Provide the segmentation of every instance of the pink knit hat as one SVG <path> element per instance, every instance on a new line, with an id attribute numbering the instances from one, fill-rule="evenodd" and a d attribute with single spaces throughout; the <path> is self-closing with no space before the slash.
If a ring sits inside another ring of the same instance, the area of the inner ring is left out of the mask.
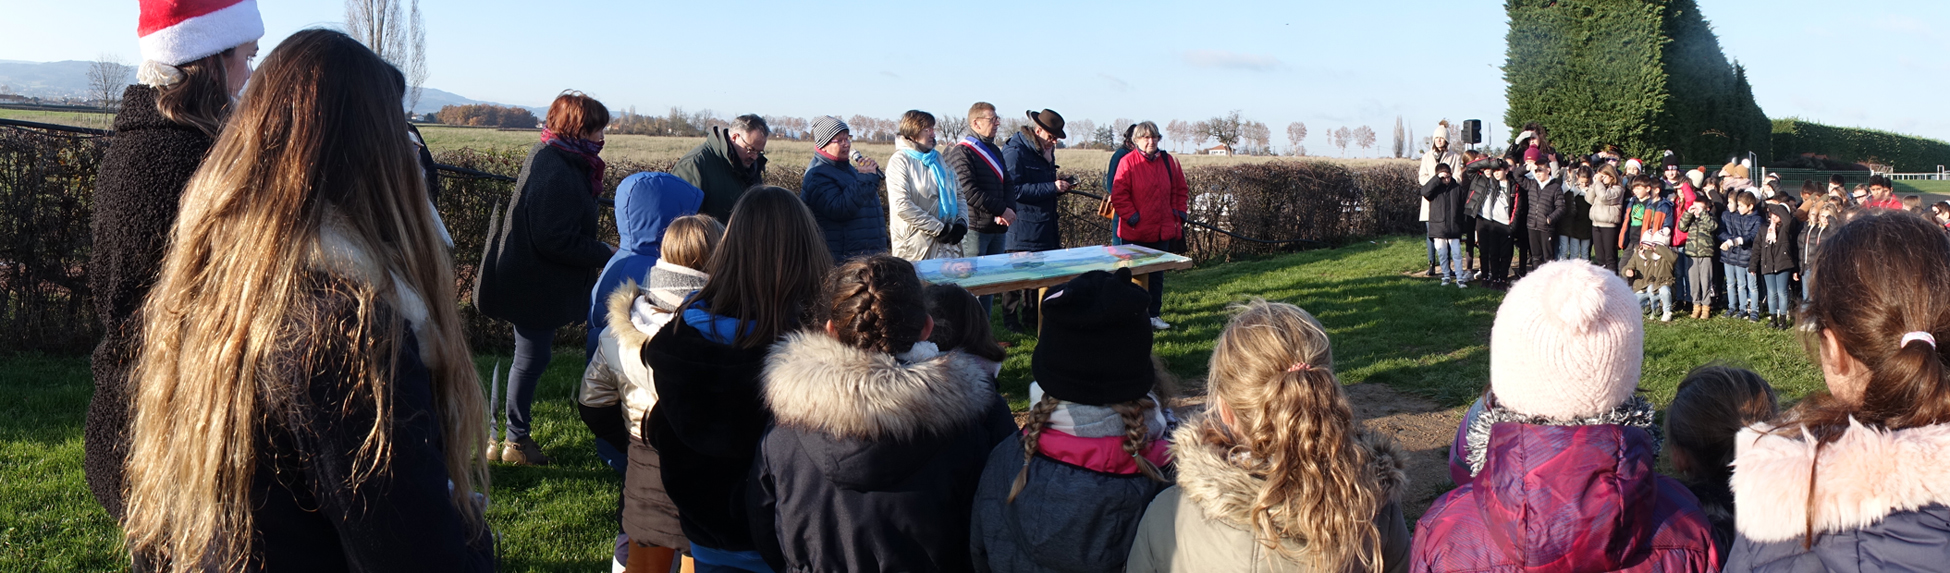
<path id="1" fill-rule="evenodd" d="M 1627 284 L 1618 276 L 1580 259 L 1545 264 L 1510 287 L 1498 312 L 1491 337 L 1491 387 L 1500 405 L 1514 412 L 1565 421 L 1600 415 L 1628 402 L 1640 379 L 1643 354 L 1643 331 L 1639 305 Z"/>

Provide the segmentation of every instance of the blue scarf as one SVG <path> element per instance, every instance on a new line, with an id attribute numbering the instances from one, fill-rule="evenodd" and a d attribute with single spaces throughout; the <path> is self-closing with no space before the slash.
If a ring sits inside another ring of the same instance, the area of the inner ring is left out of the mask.
<path id="1" fill-rule="evenodd" d="M 947 170 L 940 160 L 939 152 L 932 150 L 922 153 L 910 148 L 900 150 L 910 158 L 918 161 L 930 172 L 937 186 L 937 197 L 936 216 L 949 225 L 960 217 L 957 180 L 946 172 Z"/>

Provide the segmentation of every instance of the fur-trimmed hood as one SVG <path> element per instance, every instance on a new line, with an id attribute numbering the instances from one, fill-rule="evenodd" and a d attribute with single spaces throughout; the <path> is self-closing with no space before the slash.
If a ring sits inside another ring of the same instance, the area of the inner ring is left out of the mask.
<path id="1" fill-rule="evenodd" d="M 778 424 L 841 438 L 882 439 L 905 439 L 945 434 L 978 420 L 996 397 L 985 370 L 977 360 L 960 352 L 940 353 L 933 343 L 921 341 L 903 356 L 854 348 L 817 331 L 801 331 L 787 336 L 766 359 L 763 396 Z"/>
<path id="2" fill-rule="evenodd" d="M 375 253 L 348 228 L 349 223 L 338 212 L 326 213 L 308 257 L 310 266 L 319 270 L 349 280 L 360 282 L 376 289 L 402 318 L 406 320 L 416 336 L 423 361 L 431 364 L 436 360 L 434 339 L 443 334 L 434 332 L 429 320 L 429 310 L 424 295 L 400 276 L 385 269 L 380 255 Z"/>
<path id="3" fill-rule="evenodd" d="M 1208 518 L 1225 522 L 1233 527 L 1249 531 L 1253 528 L 1253 508 L 1258 492 L 1264 488 L 1265 478 L 1228 461 L 1234 454 L 1226 447 L 1204 443 L 1203 422 L 1182 425 L 1174 431 L 1172 452 L 1176 460 L 1179 486 L 1187 498 L 1200 507 Z M 1383 505 L 1398 500 L 1407 483 L 1405 470 L 1406 454 L 1392 437 L 1357 429 L 1355 444 L 1371 453 L 1370 470 L 1381 488 Z M 1271 517 L 1276 520 L 1292 520 L 1298 517 L 1275 512 Z"/>
<path id="4" fill-rule="evenodd" d="M 1817 534 L 1859 529 L 1876 524 L 1895 513 L 1912 511 L 1931 505 L 1950 505 L 1950 423 L 1890 431 L 1866 427 L 1852 420 L 1839 438 L 1817 449 L 1815 440 L 1803 431 L 1800 436 L 1782 435 L 1765 425 L 1743 429 L 1737 436 L 1732 487 L 1737 508 L 1736 525 L 1741 535 L 1760 543 L 1802 539 L 1811 525 Z M 1810 480 L 1819 482 L 1811 495 Z"/>

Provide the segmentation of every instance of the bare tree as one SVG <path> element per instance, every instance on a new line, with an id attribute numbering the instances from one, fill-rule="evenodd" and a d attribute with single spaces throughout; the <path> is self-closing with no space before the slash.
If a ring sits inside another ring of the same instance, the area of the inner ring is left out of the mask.
<path id="1" fill-rule="evenodd" d="M 1398 115 L 1394 128 L 1393 135 L 1393 151 L 1394 157 L 1399 158 L 1403 157 L 1405 152 L 1406 136 L 1402 118 Z"/>
<path id="2" fill-rule="evenodd" d="M 1270 145 L 1271 134 L 1270 129 L 1266 124 L 1256 121 L 1246 121 L 1241 128 L 1241 138 L 1248 144 L 1251 154 L 1256 155 L 1264 154 Z"/>
<path id="3" fill-rule="evenodd" d="M 952 141 L 959 138 L 966 131 L 968 124 L 966 117 L 961 115 L 945 114 L 938 119 L 937 126 L 937 134 L 940 139 Z"/>
<path id="4" fill-rule="evenodd" d="M 409 111 L 416 106 L 423 92 L 423 86 L 429 74 L 425 57 L 425 33 L 417 0 L 410 0 L 410 5 L 403 7 L 400 0 L 345 0 L 347 33 L 363 43 L 383 59 L 397 68 L 405 75 L 408 86 L 405 107 Z"/>
<path id="5" fill-rule="evenodd" d="M 1225 146 L 1230 154 L 1241 138 L 1241 131 L 1243 124 L 1238 110 L 1234 110 L 1223 116 L 1215 117 L 1203 122 L 1205 135 Z"/>
<path id="6" fill-rule="evenodd" d="M 129 82 L 135 68 L 126 64 L 115 54 L 103 53 L 90 65 L 88 75 L 90 96 L 104 112 L 112 114 L 119 110 L 121 95 Z"/>
<path id="7" fill-rule="evenodd" d="M 1347 148 L 1353 139 L 1351 130 L 1345 127 L 1341 127 L 1330 132 L 1330 140 L 1333 145 L 1341 149 L 1344 157 L 1346 156 Z"/>
<path id="8" fill-rule="evenodd" d="M 1164 129 L 1172 142 L 1178 146 L 1178 151 L 1182 152 L 1189 130 L 1187 122 L 1180 120 L 1171 120 Z"/>
<path id="9" fill-rule="evenodd" d="M 1352 134 L 1354 144 L 1365 150 L 1373 147 L 1376 142 L 1376 133 L 1370 128 L 1364 125 L 1355 129 Z"/>
<path id="10" fill-rule="evenodd" d="M 1137 122 L 1128 118 L 1116 118 L 1113 123 L 1113 128 L 1117 137 L 1121 138 L 1126 131 Z"/>
<path id="11" fill-rule="evenodd" d="M 1292 122 L 1287 127 L 1287 137 L 1293 149 L 1289 151 L 1294 155 L 1304 155 L 1304 148 L 1300 144 L 1306 139 L 1308 132 L 1307 127 L 1302 122 Z"/>
<path id="12" fill-rule="evenodd" d="M 1071 136 L 1068 145 L 1072 147 L 1087 145 L 1093 143 L 1098 128 L 1094 121 L 1087 119 L 1080 119 L 1068 122 L 1065 126 L 1065 133 Z"/>
<path id="13" fill-rule="evenodd" d="M 1195 148 L 1194 151 L 1202 153 L 1204 151 L 1198 148 L 1202 147 L 1204 142 L 1209 141 L 1211 137 L 1209 130 L 1208 122 L 1202 121 L 1192 123 L 1187 126 L 1188 130 L 1187 134 L 1188 138 Z"/>

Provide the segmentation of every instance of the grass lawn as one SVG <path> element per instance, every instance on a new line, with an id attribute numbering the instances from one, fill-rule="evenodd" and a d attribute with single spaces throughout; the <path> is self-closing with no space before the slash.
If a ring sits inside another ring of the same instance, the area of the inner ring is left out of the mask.
<path id="1" fill-rule="evenodd" d="M 1157 337 L 1156 352 L 1194 387 L 1203 378 L 1212 341 L 1228 319 L 1226 306 L 1255 296 L 1294 303 L 1314 313 L 1330 331 L 1343 383 L 1381 382 L 1452 407 L 1466 404 L 1485 386 L 1488 369 L 1488 335 L 1501 294 L 1481 289 L 1441 288 L 1434 281 L 1405 276 L 1423 264 L 1422 239 L 1393 237 L 1344 247 L 1221 264 L 1173 274 L 1168 281 L 1165 319 L 1175 326 Z M 82 423 L 91 386 L 86 357 L 19 356 L 0 366 L 0 405 L 0 571 L 110 570 L 118 568 L 117 531 L 87 492 L 81 472 Z M 593 439 L 577 417 L 571 397 L 581 364 L 579 349 L 558 353 L 537 392 L 535 435 L 557 462 L 549 468 L 496 467 L 490 520 L 505 538 L 502 550 L 508 571 L 590 571 L 604 569 L 615 530 L 616 477 L 594 455 Z M 1642 390 L 1663 405 L 1687 369 L 1717 359 L 1750 366 L 1770 380 L 1791 400 L 1822 387 L 1820 379 L 1793 335 L 1741 321 L 1676 319 L 1673 324 L 1648 324 Z M 1003 339 L 1014 342 L 1001 381 L 1015 408 L 1024 408 L 1033 340 L 1004 332 Z M 498 359 L 505 369 L 508 359 L 485 356 L 478 360 L 485 375 Z"/>

